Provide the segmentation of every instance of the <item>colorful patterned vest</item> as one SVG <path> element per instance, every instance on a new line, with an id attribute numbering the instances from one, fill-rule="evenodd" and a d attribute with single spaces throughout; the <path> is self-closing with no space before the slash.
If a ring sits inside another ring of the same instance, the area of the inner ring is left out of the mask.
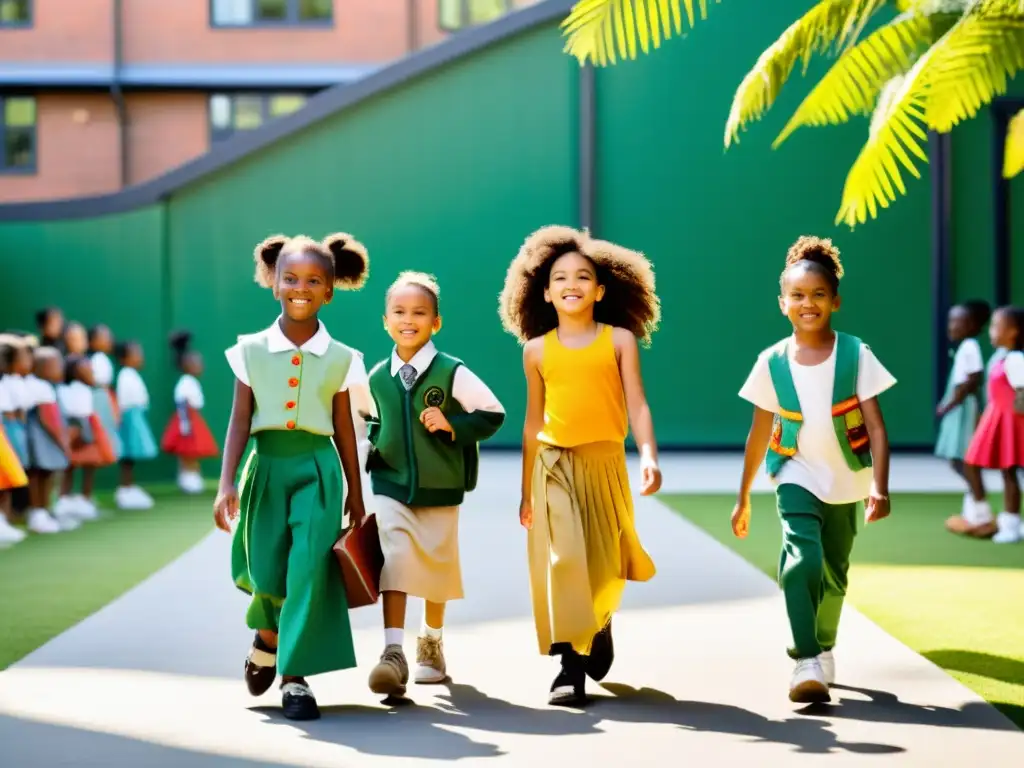
<path id="1" fill-rule="evenodd" d="M 872 466 L 869 440 L 859 399 L 856 395 L 861 341 L 856 337 L 841 333 L 837 333 L 832 415 L 837 438 L 849 468 L 854 471 Z M 769 369 L 781 412 L 775 416 L 766 459 L 767 471 L 772 478 L 776 477 L 783 466 L 797 451 L 797 439 L 802 420 L 800 404 L 790 366 L 787 339 L 777 344 L 769 359 Z"/>

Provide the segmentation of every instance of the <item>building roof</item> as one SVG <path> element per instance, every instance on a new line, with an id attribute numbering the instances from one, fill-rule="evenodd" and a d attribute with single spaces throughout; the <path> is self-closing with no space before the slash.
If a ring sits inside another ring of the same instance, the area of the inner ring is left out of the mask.
<path id="1" fill-rule="evenodd" d="M 517 10 L 489 24 L 458 32 L 444 41 L 403 58 L 351 83 L 328 88 L 310 99 L 303 108 L 290 115 L 276 119 L 254 130 L 243 132 L 215 145 L 209 152 L 152 180 L 106 195 L 37 202 L 0 204 L 0 221 L 52 220 L 94 217 L 129 211 L 162 201 L 184 187 L 257 153 L 269 146 L 375 96 L 502 41 L 566 15 L 576 0 L 546 0 L 540 3 Z"/>

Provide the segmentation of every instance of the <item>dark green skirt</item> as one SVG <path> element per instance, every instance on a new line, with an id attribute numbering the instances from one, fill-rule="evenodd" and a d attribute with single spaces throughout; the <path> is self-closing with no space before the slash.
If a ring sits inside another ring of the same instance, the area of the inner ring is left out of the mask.
<path id="1" fill-rule="evenodd" d="M 331 438 L 300 431 L 263 431 L 254 435 L 255 446 L 243 468 L 240 487 L 240 516 L 232 544 L 231 570 L 235 585 L 253 597 L 246 616 L 249 628 L 278 631 L 277 671 L 284 676 L 308 676 L 357 666 L 345 593 L 339 567 L 332 548 L 340 534 L 345 485 L 338 455 Z"/>

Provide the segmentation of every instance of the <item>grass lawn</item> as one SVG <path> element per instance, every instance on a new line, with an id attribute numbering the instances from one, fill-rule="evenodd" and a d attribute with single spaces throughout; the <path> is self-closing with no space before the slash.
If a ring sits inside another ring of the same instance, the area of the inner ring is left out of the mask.
<path id="1" fill-rule="evenodd" d="M 957 537 L 944 531 L 943 522 L 948 515 L 958 513 L 962 497 L 950 494 L 895 494 L 891 518 L 861 529 L 853 551 L 848 602 L 900 641 L 927 658 L 1000 709 L 1017 724 L 1024 728 L 1024 544 L 1000 545 Z M 663 494 L 658 498 L 775 579 L 781 542 L 781 531 L 772 494 L 754 494 L 750 534 L 742 541 L 732 535 L 729 520 L 735 496 Z"/>
<path id="2" fill-rule="evenodd" d="M 90 615 L 178 557 L 212 530 L 212 495 L 184 496 L 176 489 L 149 489 L 157 504 L 149 511 L 115 511 L 110 495 L 98 497 L 105 510 L 99 520 L 85 523 L 77 530 L 50 535 L 31 535 L 22 542 L 0 550 L 0 666 L 2 670 Z"/>

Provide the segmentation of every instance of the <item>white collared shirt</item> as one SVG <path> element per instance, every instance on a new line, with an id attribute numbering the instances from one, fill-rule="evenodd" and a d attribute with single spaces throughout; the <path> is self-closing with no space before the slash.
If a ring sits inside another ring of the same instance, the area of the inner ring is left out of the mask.
<path id="1" fill-rule="evenodd" d="M 280 327 L 278 318 L 271 326 L 258 334 L 266 338 L 269 351 L 273 353 L 297 350 L 312 354 L 318 357 L 326 353 L 332 338 L 321 320 L 317 332 L 299 348 L 286 337 Z M 355 401 L 369 398 L 368 379 L 362 353 L 355 349 L 344 345 L 354 354 L 344 381 L 338 391 L 342 392 L 351 389 L 350 395 L 355 406 Z M 236 344 L 225 351 L 225 356 L 235 377 L 246 386 L 251 386 L 245 366 L 244 356 L 240 345 Z M 358 390 L 364 390 L 365 395 Z"/>
<path id="2" fill-rule="evenodd" d="M 25 382 L 28 393 L 28 397 L 29 401 L 24 408 L 28 409 L 38 405 L 56 403 L 57 401 L 57 394 L 54 386 L 51 382 L 38 378 L 33 373 L 25 377 Z"/>
<path id="3" fill-rule="evenodd" d="M 67 417 L 83 419 L 93 415 L 94 409 L 92 391 L 89 386 L 80 381 L 75 381 L 67 385 L 61 386 L 58 390 L 58 398 L 61 408 Z"/>
<path id="4" fill-rule="evenodd" d="M 116 384 L 116 396 L 120 410 L 142 407 L 146 409 L 149 405 L 149 397 L 148 390 L 140 374 L 136 369 L 128 367 L 122 367 L 117 375 Z"/>
<path id="5" fill-rule="evenodd" d="M 456 368 L 452 385 L 452 396 L 466 412 L 481 411 L 499 413 L 505 412 L 501 403 L 483 381 L 463 364 Z M 416 353 L 409 362 L 416 371 L 416 379 L 423 375 L 437 354 L 437 347 L 430 341 Z M 405 363 L 399 358 L 396 347 L 392 352 L 390 362 L 390 371 L 392 376 L 396 376 Z M 375 407 L 370 413 L 376 415 Z"/>
<path id="6" fill-rule="evenodd" d="M 112 385 L 114 380 L 114 368 L 109 356 L 102 352 L 96 352 L 90 358 L 94 379 L 97 386 L 108 387 Z"/>
<path id="7" fill-rule="evenodd" d="M 2 381 L 7 394 L 11 402 L 12 410 L 26 410 L 31 407 L 31 396 L 29 388 L 24 377 L 13 374 L 8 374 L 3 377 Z"/>
<path id="8" fill-rule="evenodd" d="M 190 374 L 183 374 L 179 379 L 174 389 L 173 395 L 173 399 L 176 405 L 183 403 L 198 411 L 204 407 L 204 394 L 199 380 L 194 376 Z"/>

